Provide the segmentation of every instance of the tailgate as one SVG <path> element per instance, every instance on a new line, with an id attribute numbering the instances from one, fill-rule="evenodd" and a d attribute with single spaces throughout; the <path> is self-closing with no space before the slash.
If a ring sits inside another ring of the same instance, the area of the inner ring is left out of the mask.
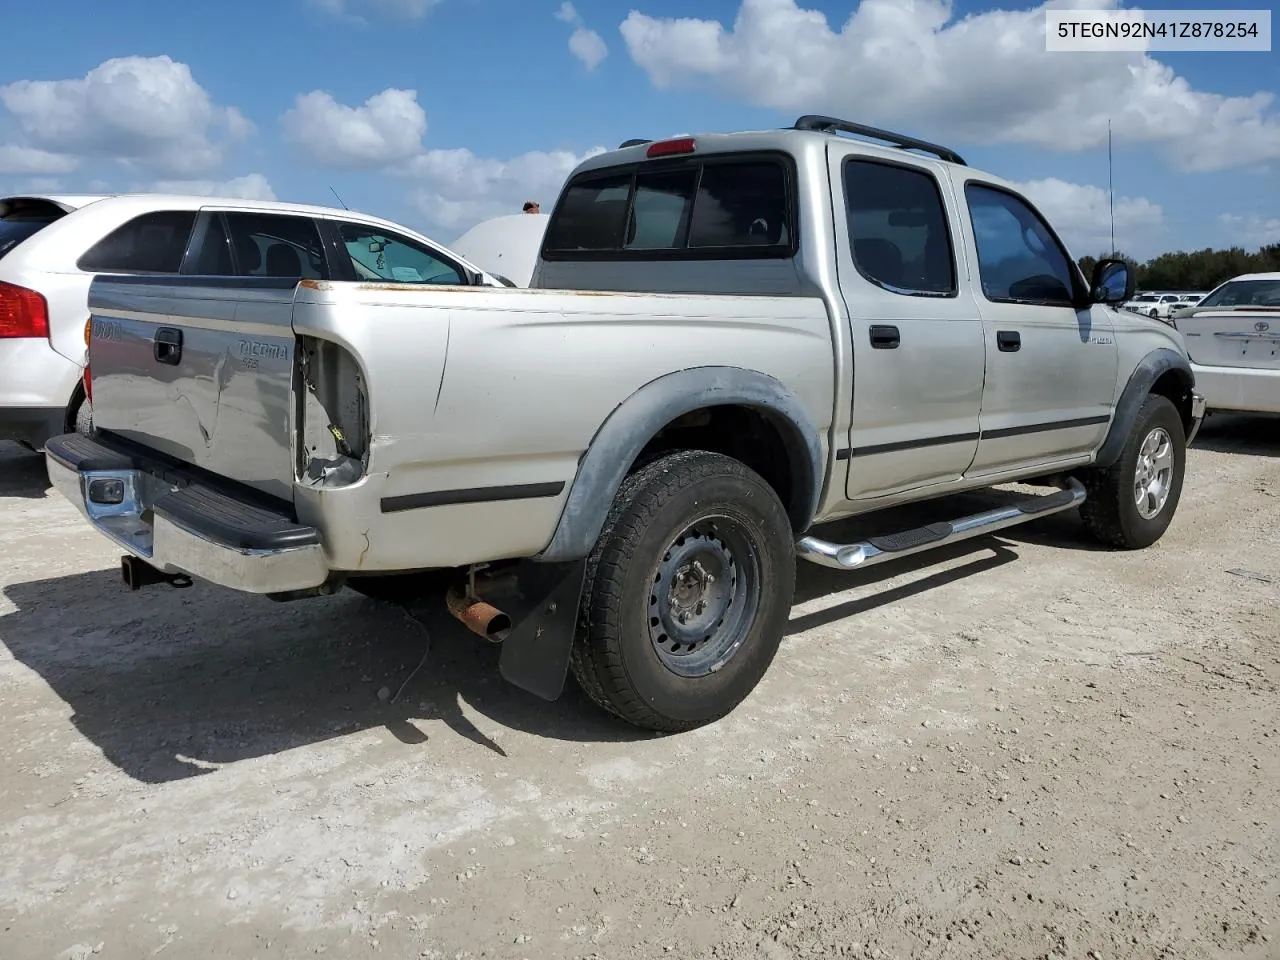
<path id="1" fill-rule="evenodd" d="M 1200 309 L 1188 315 L 1176 317 L 1174 322 L 1184 337 L 1191 360 L 1201 366 L 1241 367 L 1280 371 L 1280 308 L 1258 307 Z"/>
<path id="2" fill-rule="evenodd" d="M 242 277 L 233 279 L 150 277 L 95 277 L 88 297 L 93 329 L 89 348 L 94 426 L 174 458 L 280 498 L 292 500 L 294 471 L 293 436 L 294 337 L 292 323 L 295 279 Z"/>

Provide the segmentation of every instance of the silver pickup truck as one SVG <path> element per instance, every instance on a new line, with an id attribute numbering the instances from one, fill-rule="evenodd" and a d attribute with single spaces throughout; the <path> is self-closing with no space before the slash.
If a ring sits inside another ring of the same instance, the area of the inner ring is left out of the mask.
<path id="1" fill-rule="evenodd" d="M 795 558 L 849 571 L 1078 507 L 1090 534 L 1117 548 L 1144 548 L 1162 537 L 1180 500 L 1186 450 L 1204 415 L 1181 335 L 1166 324 L 1113 308 L 1134 293 L 1126 263 L 1104 260 L 1087 281 L 1047 221 L 1014 188 L 934 144 L 832 118 L 805 116 L 788 129 L 628 142 L 577 167 L 553 209 L 530 289 L 333 280 L 335 259 L 383 254 L 329 243 L 320 277 L 97 276 L 91 290 L 90 382 L 95 432 L 57 437 L 46 448 L 52 482 L 122 549 L 127 584 L 206 582 L 284 600 L 329 594 L 346 586 L 377 598 L 439 598 L 473 631 L 501 644 L 500 671 L 509 682 L 550 700 L 559 696 L 570 672 L 600 706 L 652 730 L 684 730 L 726 715 L 757 685 L 779 648 L 793 595 Z M 1007 507 L 845 544 L 821 536 L 824 522 L 1015 481 L 1047 488 Z M 195 235 L 226 243 L 215 212 Z"/>

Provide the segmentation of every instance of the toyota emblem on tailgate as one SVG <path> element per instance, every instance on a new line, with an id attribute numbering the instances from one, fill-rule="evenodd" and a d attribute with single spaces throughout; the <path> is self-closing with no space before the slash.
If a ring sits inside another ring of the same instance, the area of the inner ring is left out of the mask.
<path id="1" fill-rule="evenodd" d="M 1255 331 L 1259 333 L 1266 333 L 1270 328 L 1270 324 L 1266 321 L 1260 321 L 1255 322 L 1254 327 Z"/>

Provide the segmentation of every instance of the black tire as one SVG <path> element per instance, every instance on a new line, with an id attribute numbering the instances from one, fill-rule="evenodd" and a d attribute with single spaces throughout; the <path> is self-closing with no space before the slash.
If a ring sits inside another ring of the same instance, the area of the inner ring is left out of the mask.
<path id="1" fill-rule="evenodd" d="M 1087 497 L 1080 510 L 1086 529 L 1102 543 L 1125 549 L 1140 549 L 1152 545 L 1161 538 L 1171 523 L 1180 499 L 1185 470 L 1185 431 L 1178 410 L 1170 400 L 1161 395 L 1149 395 L 1141 406 L 1130 435 L 1118 459 L 1110 468 L 1085 471 L 1079 476 L 1087 491 Z M 1168 438 L 1172 460 L 1165 499 L 1154 514 L 1145 517 L 1138 507 L 1137 484 L 1139 467 L 1144 458 L 1143 447 L 1153 436 L 1159 441 L 1159 430 Z"/>
<path id="2" fill-rule="evenodd" d="M 75 432 L 88 436 L 92 434 L 92 403 L 87 399 L 82 399 L 75 409 L 73 421 Z"/>
<path id="3" fill-rule="evenodd" d="M 795 582 L 794 538 L 787 514 L 776 493 L 758 474 L 733 458 L 702 451 L 682 451 L 659 458 L 629 475 L 619 490 L 588 563 L 571 669 L 583 690 L 601 707 L 640 727 L 665 732 L 684 731 L 712 722 L 731 712 L 757 685 L 777 653 L 787 623 Z"/>
<path id="4" fill-rule="evenodd" d="M 345 585 L 361 595 L 378 601 L 401 605 L 417 602 L 438 600 L 443 607 L 445 594 L 455 578 L 461 577 L 455 570 L 431 570 L 411 573 L 382 575 L 357 575 L 348 577 Z"/>

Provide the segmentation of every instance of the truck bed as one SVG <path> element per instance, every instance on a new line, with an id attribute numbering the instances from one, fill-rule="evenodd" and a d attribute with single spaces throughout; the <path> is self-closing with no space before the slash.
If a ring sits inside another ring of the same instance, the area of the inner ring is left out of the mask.
<path id="1" fill-rule="evenodd" d="M 758 371 L 794 387 L 812 422 L 825 430 L 833 413 L 831 321 L 822 299 L 801 297 L 665 295 L 244 279 L 98 277 L 92 286 L 90 362 L 99 442 L 124 442 L 187 465 L 217 484 L 234 484 L 269 498 L 298 523 L 319 529 L 329 569 L 354 572 L 421 569 L 532 555 L 547 547 L 583 453 L 612 411 L 643 385 L 676 369 L 730 365 Z"/>

